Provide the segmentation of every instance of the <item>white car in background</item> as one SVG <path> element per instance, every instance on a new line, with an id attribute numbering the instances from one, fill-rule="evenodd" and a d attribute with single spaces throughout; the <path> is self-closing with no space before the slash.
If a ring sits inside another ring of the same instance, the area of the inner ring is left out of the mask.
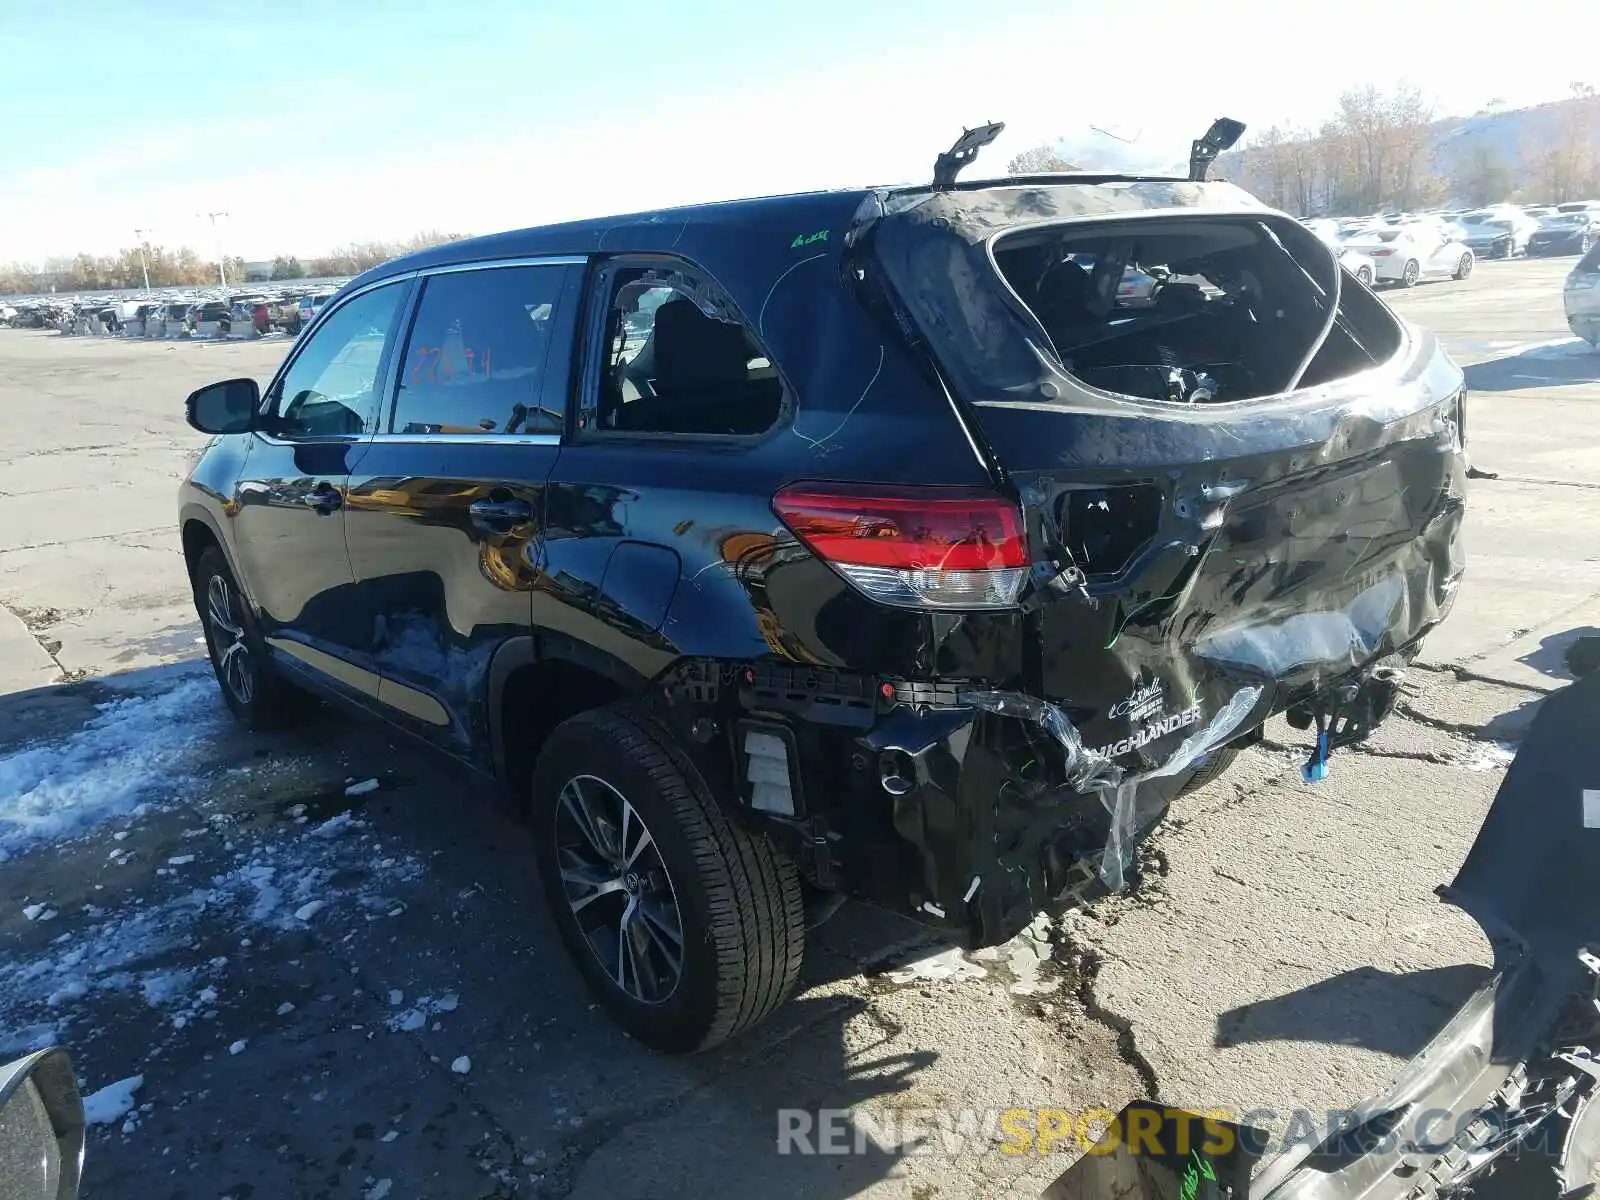
<path id="1" fill-rule="evenodd" d="M 1467 279 L 1475 265 L 1475 254 L 1469 246 L 1451 237 L 1443 222 L 1419 221 L 1400 226 L 1370 228 L 1345 235 L 1341 246 L 1365 256 L 1373 262 L 1376 281 L 1410 287 L 1425 278 Z"/>
<path id="2" fill-rule="evenodd" d="M 1308 218 L 1301 222 L 1335 252 L 1340 265 L 1352 274 L 1365 286 L 1374 286 L 1377 276 L 1375 261 L 1369 256 L 1341 242 L 1341 231 L 1339 221 L 1327 218 Z"/>

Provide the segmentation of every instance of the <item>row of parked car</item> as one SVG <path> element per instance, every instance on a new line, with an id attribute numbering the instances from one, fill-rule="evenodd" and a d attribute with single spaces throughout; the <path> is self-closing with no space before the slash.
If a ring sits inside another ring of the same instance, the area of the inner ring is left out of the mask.
<path id="1" fill-rule="evenodd" d="M 295 336 L 336 292 L 336 287 L 325 287 L 301 293 L 141 297 L 118 300 L 105 297 L 51 298 L 0 306 L 0 324 L 21 328 L 54 328 L 65 334 L 159 337 L 257 336 L 279 331 Z"/>
<path id="2" fill-rule="evenodd" d="M 1428 277 L 1466 279 L 1479 258 L 1509 258 L 1515 255 L 1585 255 L 1600 242 L 1600 201 L 1581 201 L 1552 206 L 1497 205 L 1475 210 L 1451 210 L 1417 213 L 1398 212 L 1340 219 L 1310 218 L 1303 223 L 1337 251 L 1344 266 L 1369 286 L 1390 285 L 1409 287 Z"/>

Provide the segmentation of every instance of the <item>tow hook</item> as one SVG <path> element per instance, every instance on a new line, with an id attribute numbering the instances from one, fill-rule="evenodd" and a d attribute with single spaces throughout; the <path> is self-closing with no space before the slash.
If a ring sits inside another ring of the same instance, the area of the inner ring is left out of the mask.
<path id="1" fill-rule="evenodd" d="M 1358 680 L 1337 684 L 1289 708 L 1285 715 L 1289 724 L 1296 729 L 1316 729 L 1316 737 L 1310 755 L 1301 769 L 1302 779 L 1308 783 L 1320 783 L 1329 776 L 1328 760 L 1333 750 L 1365 740 L 1393 710 L 1404 687 L 1404 674 L 1396 668 L 1380 665 Z"/>

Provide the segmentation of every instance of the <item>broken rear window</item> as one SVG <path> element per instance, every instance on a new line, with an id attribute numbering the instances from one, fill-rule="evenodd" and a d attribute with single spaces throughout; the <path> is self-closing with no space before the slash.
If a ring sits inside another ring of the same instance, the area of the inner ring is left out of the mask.
<path id="1" fill-rule="evenodd" d="M 1065 371 L 1094 388 L 1127 396 L 1184 403 L 1223 403 L 1277 394 L 1352 374 L 1390 358 L 1401 346 L 1400 328 L 1364 289 L 1347 287 L 1331 328 L 1328 322 L 1333 277 L 1327 250 L 1302 228 L 1291 234 L 1254 217 L 1037 226 L 999 235 L 992 244 L 993 261 L 1017 298 L 1037 320 Z"/>

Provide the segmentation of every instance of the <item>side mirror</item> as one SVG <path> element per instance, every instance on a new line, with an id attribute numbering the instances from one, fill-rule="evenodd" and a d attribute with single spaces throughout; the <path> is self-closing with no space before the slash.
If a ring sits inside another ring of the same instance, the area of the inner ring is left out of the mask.
<path id="1" fill-rule="evenodd" d="M 74 1200 L 78 1193 L 85 1145 L 85 1114 L 69 1055 L 62 1048 L 49 1048 L 0 1067 L 0 1176 L 5 1179 L 6 1195 L 22 1200 Z"/>
<path id="2" fill-rule="evenodd" d="M 240 378 L 217 383 L 194 391 L 186 400 L 186 419 L 191 426 L 201 432 L 212 434 L 230 434 L 246 432 L 255 427 L 261 397 L 258 384 L 252 379 Z"/>

